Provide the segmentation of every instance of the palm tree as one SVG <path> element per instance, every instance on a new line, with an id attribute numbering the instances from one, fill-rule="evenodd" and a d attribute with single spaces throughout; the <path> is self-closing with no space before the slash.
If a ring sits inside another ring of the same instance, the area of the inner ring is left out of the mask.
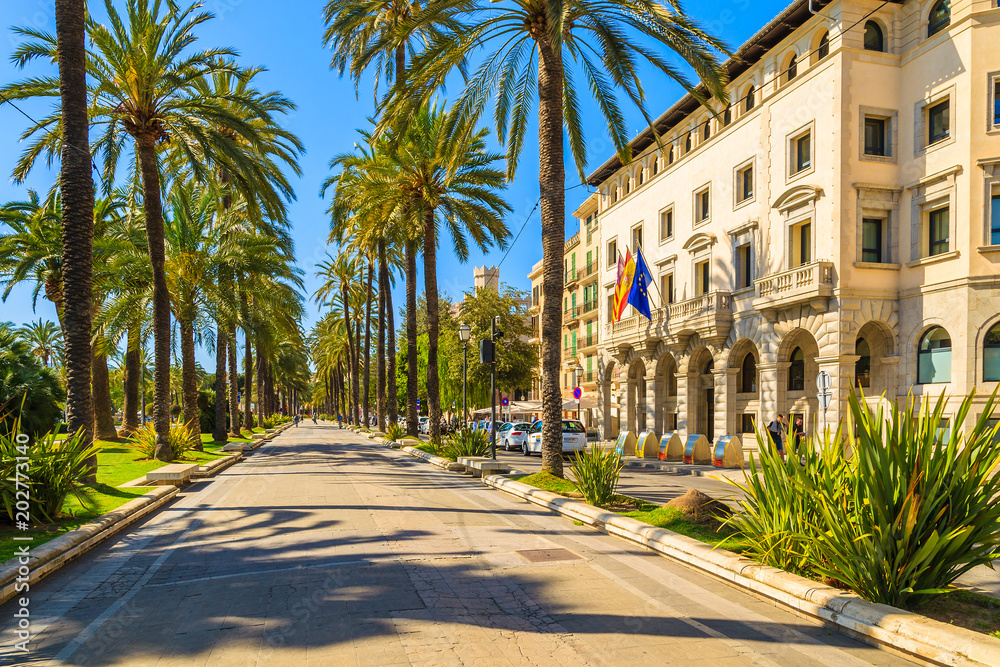
<path id="1" fill-rule="evenodd" d="M 317 264 L 318 270 L 316 274 L 323 282 L 314 297 L 321 308 L 328 306 L 341 309 L 345 326 L 349 361 L 351 407 L 349 423 L 358 423 L 359 390 L 359 361 L 360 329 L 351 313 L 352 306 L 357 313 L 359 302 L 364 301 L 364 295 L 356 279 L 360 271 L 360 259 L 355 255 L 348 252 L 341 252 L 338 256 Z"/>
<path id="2" fill-rule="evenodd" d="M 90 448 L 93 436 L 93 406 L 91 384 L 91 303 L 94 226 L 94 185 L 89 137 L 86 36 L 86 4 L 71 0 L 56 0 L 56 59 L 58 63 L 61 106 L 61 145 L 60 188 L 64 213 L 62 229 L 63 292 L 66 298 L 63 316 L 64 340 L 66 355 L 66 411 L 68 428 L 71 433 L 83 429 L 84 437 L 78 441 L 81 448 Z M 87 481 L 96 482 L 96 455 L 88 462 L 90 470 Z"/>
<path id="3" fill-rule="evenodd" d="M 50 367 L 50 359 L 56 356 L 62 345 L 62 335 L 58 326 L 51 321 L 39 319 L 38 322 L 23 326 L 16 332 L 21 339 L 30 346 L 33 354 L 41 359 L 43 366 Z"/>
<path id="4" fill-rule="evenodd" d="M 576 74 L 582 73 L 605 119 L 622 163 L 631 160 L 626 124 L 615 94 L 620 89 L 652 124 L 637 71 L 643 62 L 677 83 L 708 107 L 710 97 L 726 102 L 726 74 L 716 55 L 726 47 L 686 16 L 677 0 L 613 0 L 609 2 L 594 0 L 493 0 L 487 4 L 473 0 L 439 0 L 428 4 L 407 26 L 438 25 L 440 16 L 455 17 L 457 11 L 464 26 L 434 41 L 413 63 L 406 87 L 398 86 L 383 106 L 393 112 L 382 124 L 405 127 L 468 54 L 480 47 L 488 50 L 481 66 L 469 80 L 455 104 L 452 123 L 472 129 L 491 98 L 498 139 L 506 145 L 508 178 L 515 173 L 536 94 L 538 99 L 539 179 L 543 257 L 542 363 L 543 470 L 562 476 L 561 439 L 560 340 L 565 226 L 564 127 L 582 181 L 587 160 Z M 693 68 L 702 85 L 697 85 L 658 52 L 676 53 Z"/>
<path id="5" fill-rule="evenodd" d="M 254 145 L 258 129 L 245 118 L 269 117 L 256 96 L 233 93 L 222 97 L 198 89 L 196 83 L 221 72 L 236 72 L 233 50 L 217 48 L 191 52 L 196 30 L 214 15 L 200 10 L 200 2 L 184 8 L 157 0 L 134 0 L 128 3 L 124 18 L 109 0 L 104 1 L 111 29 L 89 20 L 86 28 L 93 47 L 86 57 L 93 99 L 89 120 L 104 129 L 94 148 L 102 154 L 104 182 L 112 184 L 127 138 L 131 138 L 142 187 L 142 198 L 153 281 L 154 385 L 153 418 L 157 434 L 157 459 L 167 461 L 172 459 L 168 442 L 169 420 L 170 311 L 164 266 L 165 259 L 161 172 L 158 155 L 166 145 L 185 159 L 194 179 L 203 180 L 207 172 L 225 168 L 236 191 L 255 195 L 247 199 L 273 219 L 285 218 L 285 201 L 292 193 L 272 191 L 272 173 L 242 147 Z M 62 144 L 58 118 L 51 118 L 32 127 L 27 136 L 39 135 L 21 157 L 15 170 L 15 180 L 23 180 L 38 157 Z M 13 60 L 22 66 L 36 58 L 57 58 L 56 44 L 48 35 L 29 29 L 16 30 L 32 41 L 16 49 Z M 5 86 L 1 92 L 10 99 L 53 95 L 59 84 L 55 79 L 34 79 Z M 234 113 L 234 106 L 243 107 L 248 113 Z"/>
<path id="6" fill-rule="evenodd" d="M 365 183 L 366 197 L 352 202 L 359 218 L 373 218 L 391 207 L 390 219 L 397 217 L 410 221 L 422 236 L 429 340 L 426 384 L 427 388 L 431 439 L 439 441 L 441 413 L 437 356 L 439 328 L 439 311 L 436 269 L 436 252 L 442 223 L 452 238 L 454 251 L 460 261 L 466 261 L 469 253 L 468 237 L 484 252 L 494 243 L 502 246 L 510 234 L 501 217 L 511 209 L 498 193 L 506 188 L 505 174 L 491 165 L 501 157 L 487 151 L 485 144 L 486 130 L 469 131 L 463 126 L 449 128 L 446 114 L 435 107 L 428 107 L 416 116 L 398 143 L 394 152 L 375 164 L 370 178 Z M 416 354 L 414 340 L 409 354 Z"/>

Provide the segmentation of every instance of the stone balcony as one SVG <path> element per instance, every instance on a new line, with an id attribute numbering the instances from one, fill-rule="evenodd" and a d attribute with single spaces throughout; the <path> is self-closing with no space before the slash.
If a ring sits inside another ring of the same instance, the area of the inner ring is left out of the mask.
<path id="1" fill-rule="evenodd" d="M 754 308 L 760 311 L 765 319 L 774 322 L 778 311 L 789 307 L 808 303 L 818 312 L 825 312 L 828 308 L 830 299 L 833 295 L 835 277 L 834 266 L 831 261 L 817 260 L 784 272 L 772 274 L 755 281 L 756 295 L 753 302 Z"/>
<path id="2" fill-rule="evenodd" d="M 604 339 L 609 347 L 638 346 L 652 347 L 661 339 L 672 345 L 684 345 L 690 336 L 696 333 L 704 340 L 724 340 L 728 337 L 733 321 L 733 306 L 731 292 L 716 291 L 651 311 L 650 321 L 641 315 L 635 315 L 614 323 L 606 325 Z"/>

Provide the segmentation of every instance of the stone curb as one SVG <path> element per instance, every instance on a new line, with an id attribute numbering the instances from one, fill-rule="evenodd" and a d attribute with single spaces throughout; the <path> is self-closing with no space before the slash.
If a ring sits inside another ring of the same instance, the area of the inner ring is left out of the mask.
<path id="1" fill-rule="evenodd" d="M 239 461 L 243 459 L 242 452 L 236 452 L 202 466 L 191 476 L 194 478 L 206 478 L 211 477 Z"/>
<path id="2" fill-rule="evenodd" d="M 458 472 L 464 472 L 465 466 L 441 457 L 436 456 L 409 446 L 403 446 L 400 450 L 414 457 L 425 461 L 446 470 Z"/>
<path id="3" fill-rule="evenodd" d="M 663 529 L 497 475 L 482 477 L 486 485 L 606 531 L 771 599 L 804 614 L 841 627 L 853 636 L 873 645 L 886 645 L 937 664 L 953 666 L 977 666 L 1000 665 L 1000 640 L 962 628 L 958 628 L 902 609 L 868 602 L 855 595 L 756 562 L 733 553 Z"/>
<path id="4" fill-rule="evenodd" d="M 164 505 L 178 493 L 178 488 L 171 486 L 162 486 L 155 489 L 126 503 L 118 508 L 76 529 L 58 537 L 32 550 L 28 583 L 32 585 L 133 523 Z M 0 605 L 19 594 L 15 588 L 21 565 L 16 557 L 0 566 Z"/>

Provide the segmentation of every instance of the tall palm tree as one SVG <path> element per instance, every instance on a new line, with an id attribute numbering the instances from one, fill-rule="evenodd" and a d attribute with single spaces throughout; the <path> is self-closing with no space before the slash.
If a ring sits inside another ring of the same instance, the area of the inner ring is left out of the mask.
<path id="1" fill-rule="evenodd" d="M 442 224 L 451 237 L 455 254 L 462 261 L 466 261 L 469 253 L 469 237 L 483 252 L 494 244 L 503 245 L 510 234 L 501 217 L 510 209 L 500 194 L 507 186 L 504 172 L 492 166 L 501 156 L 488 152 L 485 145 L 486 129 L 470 131 L 463 126 L 449 127 L 447 113 L 429 106 L 414 118 L 396 146 L 396 150 L 374 166 L 370 177 L 365 184 L 366 198 L 352 202 L 360 218 L 372 217 L 391 205 L 390 219 L 397 217 L 410 220 L 422 237 L 429 340 L 426 381 L 431 439 L 440 440 L 441 413 L 437 355 L 439 328 L 439 309 L 436 264 L 436 254 Z"/>
<path id="2" fill-rule="evenodd" d="M 56 58 L 59 74 L 61 140 L 60 189 L 64 214 L 62 227 L 63 291 L 66 301 L 63 318 L 66 359 L 66 412 L 69 432 L 82 429 L 84 436 L 79 442 L 80 447 L 89 448 L 93 437 L 93 409 L 91 381 L 91 302 L 94 228 L 93 211 L 95 195 L 89 134 L 88 110 L 86 34 L 86 4 L 71 0 L 56 0 Z M 96 481 L 96 455 L 89 462 L 88 481 Z"/>
<path id="3" fill-rule="evenodd" d="M 91 88 L 90 122 L 103 128 L 94 150 L 102 155 L 104 182 L 113 184 L 120 159 L 130 138 L 142 187 L 142 198 L 153 281 L 154 381 L 153 419 L 157 435 L 156 458 L 170 461 L 169 430 L 170 307 L 164 267 L 164 232 L 159 155 L 167 144 L 186 159 L 194 178 L 202 180 L 207 173 L 225 167 L 235 190 L 256 195 L 247 199 L 262 207 L 268 216 L 279 220 L 285 216 L 285 201 L 292 193 L 272 191 L 272 174 L 242 147 L 254 144 L 258 129 L 246 117 L 269 117 L 256 96 L 228 94 L 223 98 L 197 89 L 195 83 L 219 73 L 235 71 L 233 50 L 220 48 L 192 51 L 197 29 L 214 17 L 212 13 L 200 10 L 200 2 L 184 8 L 157 0 L 131 0 L 123 16 L 110 0 L 104 2 L 111 28 L 88 20 L 87 31 L 92 47 L 86 59 Z M 60 146 L 61 129 L 56 117 L 33 126 L 27 135 L 36 136 L 15 167 L 15 180 L 23 180 L 39 156 Z M 56 58 L 59 53 L 51 36 L 28 28 L 15 31 L 32 40 L 15 50 L 14 59 L 21 66 L 36 58 Z M 5 86 L 2 94 L 12 99 L 52 95 L 59 83 L 53 79 L 35 78 Z M 248 109 L 247 115 L 233 112 L 234 105 Z"/>
<path id="4" fill-rule="evenodd" d="M 338 256 L 317 264 L 317 274 L 323 281 L 314 298 L 322 308 L 328 306 L 341 309 L 345 326 L 348 352 L 351 405 L 349 423 L 358 423 L 359 387 L 359 374 L 360 320 L 350 312 L 354 307 L 357 314 L 359 303 L 364 301 L 364 294 L 357 280 L 360 271 L 361 263 L 358 256 L 349 252 L 341 252 Z"/>
<path id="5" fill-rule="evenodd" d="M 58 326 L 51 321 L 39 319 L 39 321 L 20 327 L 16 332 L 21 339 L 30 346 L 33 354 L 41 359 L 43 366 L 50 367 L 50 361 L 62 346 L 62 335 Z"/>
<path id="6" fill-rule="evenodd" d="M 684 14 L 678 0 L 550 0 L 541 3 L 536 0 L 438 0 L 426 6 L 412 21 L 412 26 L 437 25 L 440 16 L 459 17 L 464 26 L 435 41 L 413 62 L 406 86 L 397 87 L 383 106 L 393 112 L 384 124 L 406 125 L 473 50 L 486 49 L 483 63 L 467 83 L 455 105 L 453 122 L 471 128 L 493 98 L 493 119 L 501 142 L 506 144 L 507 172 L 511 179 L 516 171 L 535 98 L 538 102 L 539 174 L 543 260 L 542 359 L 543 470 L 562 475 L 561 440 L 560 340 L 565 226 L 564 130 L 582 181 L 587 160 L 586 146 L 581 119 L 577 74 L 584 77 L 605 119 L 621 161 L 631 160 L 625 119 L 615 96 L 621 90 L 651 124 L 638 72 L 643 63 L 676 82 L 707 106 L 710 98 L 726 101 L 726 74 L 716 55 L 726 47 Z M 660 53 L 676 54 L 695 70 L 700 87 Z"/>

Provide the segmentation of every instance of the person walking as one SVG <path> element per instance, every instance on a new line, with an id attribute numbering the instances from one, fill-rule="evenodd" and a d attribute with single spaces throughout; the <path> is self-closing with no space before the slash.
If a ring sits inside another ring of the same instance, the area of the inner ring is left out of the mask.
<path id="1" fill-rule="evenodd" d="M 779 414 L 768 426 L 769 435 L 783 461 L 785 460 L 784 439 L 787 431 L 784 420 L 783 414 Z"/>
<path id="2" fill-rule="evenodd" d="M 294 417 L 294 425 L 296 428 L 299 424 L 300 418 L 298 414 L 297 413 Z"/>

